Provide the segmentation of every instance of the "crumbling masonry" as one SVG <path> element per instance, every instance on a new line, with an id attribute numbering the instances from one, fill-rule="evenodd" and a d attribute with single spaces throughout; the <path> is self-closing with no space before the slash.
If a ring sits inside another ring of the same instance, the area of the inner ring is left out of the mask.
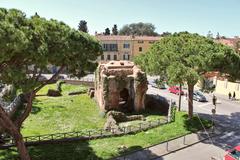
<path id="1" fill-rule="evenodd" d="M 135 66 L 133 62 L 125 61 L 112 61 L 100 64 L 97 69 L 95 75 L 95 93 L 96 99 L 102 111 L 116 110 L 129 111 L 140 111 L 145 109 L 144 102 L 147 89 L 147 81 L 146 74 L 140 70 L 137 66 Z"/>

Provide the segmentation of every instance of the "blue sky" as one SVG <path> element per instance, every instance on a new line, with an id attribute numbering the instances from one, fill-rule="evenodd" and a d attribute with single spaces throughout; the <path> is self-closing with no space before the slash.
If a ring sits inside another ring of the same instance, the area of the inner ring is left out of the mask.
<path id="1" fill-rule="evenodd" d="M 9 8 L 16 8 L 25 12 L 28 16 L 33 15 L 36 11 L 41 16 L 48 18 L 53 18 L 64 22 L 72 27 L 76 28 L 80 20 L 86 20 L 88 23 L 88 27 L 91 34 L 94 34 L 94 31 L 103 32 L 106 27 L 112 28 L 113 24 L 117 24 L 119 29 L 125 24 L 136 22 L 149 22 L 154 24 L 158 33 L 167 31 L 172 32 L 184 31 L 195 32 L 205 36 L 210 29 L 214 35 L 218 32 L 222 35 L 229 37 L 240 36 L 240 0 L 0 0 L 0 7 Z"/>

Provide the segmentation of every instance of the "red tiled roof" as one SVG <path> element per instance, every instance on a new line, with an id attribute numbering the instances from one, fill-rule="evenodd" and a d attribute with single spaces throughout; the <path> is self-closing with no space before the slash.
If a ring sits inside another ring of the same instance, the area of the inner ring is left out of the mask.
<path id="1" fill-rule="evenodd" d="M 233 47 L 235 45 L 236 41 L 236 39 L 234 38 L 229 38 L 225 39 L 220 39 L 215 41 L 223 44 L 226 45 L 227 45 L 231 47 Z"/>
<path id="2" fill-rule="evenodd" d="M 155 41 L 160 40 L 161 37 L 159 36 L 135 36 L 134 40 L 142 40 Z"/>
<path id="3" fill-rule="evenodd" d="M 215 76 L 219 77 L 220 75 L 221 74 L 217 71 L 211 71 L 213 72 L 208 72 L 203 75 L 207 78 L 215 77 Z"/>
<path id="4" fill-rule="evenodd" d="M 109 41 L 120 40 L 120 41 L 123 40 L 131 40 L 132 39 L 131 36 L 123 36 L 109 35 L 110 36 L 102 35 L 98 35 L 95 37 L 99 40 L 107 41 L 108 39 Z"/>
<path id="5" fill-rule="evenodd" d="M 148 36 L 128 36 L 112 35 L 107 36 L 105 35 L 97 35 L 95 36 L 98 40 L 107 41 L 113 41 L 117 40 L 121 41 L 128 40 L 145 40 L 152 41 L 156 41 L 160 39 L 160 37 Z"/>

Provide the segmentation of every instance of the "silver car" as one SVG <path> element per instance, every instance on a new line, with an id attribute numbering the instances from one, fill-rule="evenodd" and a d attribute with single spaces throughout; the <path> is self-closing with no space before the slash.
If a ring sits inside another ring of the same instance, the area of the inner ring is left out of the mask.
<path id="1" fill-rule="evenodd" d="M 195 100 L 199 102 L 206 102 L 207 100 L 205 96 L 204 96 L 202 92 L 198 91 L 194 91 L 193 94 L 193 100 Z"/>

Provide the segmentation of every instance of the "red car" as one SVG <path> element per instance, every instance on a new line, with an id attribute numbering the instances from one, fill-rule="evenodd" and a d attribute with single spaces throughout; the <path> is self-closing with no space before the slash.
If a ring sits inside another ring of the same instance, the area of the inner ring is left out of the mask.
<path id="1" fill-rule="evenodd" d="M 228 152 L 224 157 L 225 160 L 239 160 L 240 158 L 240 145 L 238 146 L 237 146 L 234 148 L 227 151 Z"/>
<path id="2" fill-rule="evenodd" d="M 178 86 L 173 86 L 169 88 L 169 92 L 172 93 L 180 95 L 178 94 L 181 93 L 181 95 L 184 95 L 184 93 L 181 89 L 181 92 Z"/>

